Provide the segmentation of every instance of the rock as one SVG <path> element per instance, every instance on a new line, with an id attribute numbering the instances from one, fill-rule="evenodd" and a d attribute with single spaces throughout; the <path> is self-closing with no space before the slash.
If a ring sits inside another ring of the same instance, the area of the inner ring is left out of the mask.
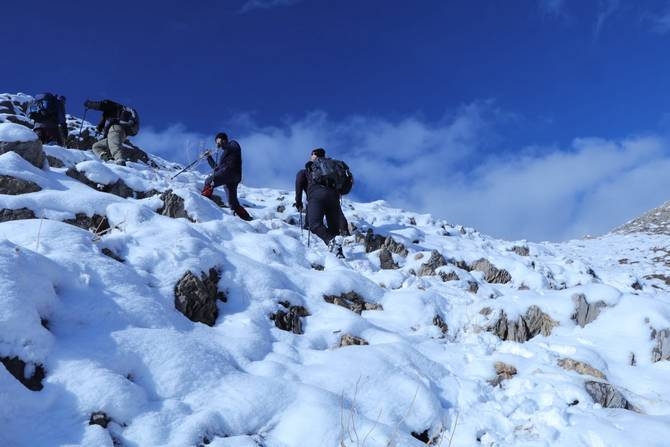
<path id="1" fill-rule="evenodd" d="M 433 325 L 437 326 L 440 330 L 443 336 L 445 336 L 448 332 L 448 326 L 441 316 L 439 315 L 435 315 L 432 321 Z"/>
<path id="2" fill-rule="evenodd" d="M 406 258 L 408 251 L 404 245 L 396 241 L 390 236 L 383 236 L 374 234 L 371 228 L 368 228 L 364 236 L 361 232 L 356 233 L 356 242 L 364 244 L 365 250 L 366 253 L 370 253 L 379 249 L 385 248 L 392 253 L 398 254 Z"/>
<path id="3" fill-rule="evenodd" d="M 359 346 L 364 345 L 370 345 L 367 341 L 362 338 L 354 336 L 350 334 L 346 334 L 341 337 L 339 344 L 339 347 L 342 347 L 355 345 Z"/>
<path id="4" fill-rule="evenodd" d="M 33 141 L 17 142 L 8 142 L 0 141 L 0 155 L 11 151 L 16 153 L 36 167 L 40 169 L 44 168 L 44 163 L 46 159 L 46 156 L 43 150 L 41 141 L 37 139 Z"/>
<path id="5" fill-rule="evenodd" d="M 563 358 L 558 360 L 558 365 L 565 369 L 570 371 L 574 371 L 582 375 L 589 375 L 601 379 L 605 379 L 606 375 L 597 369 L 592 367 L 586 363 L 572 359 L 568 358 Z"/>
<path id="6" fill-rule="evenodd" d="M 32 219 L 36 217 L 33 211 L 29 209 L 24 207 L 19 209 L 11 210 L 13 209 L 0 209 L 0 222 L 4 222 L 9 221 L 27 219 Z"/>
<path id="7" fill-rule="evenodd" d="M 386 246 L 381 248 L 379 255 L 380 259 L 380 263 L 381 269 L 397 269 L 398 265 L 394 261 L 391 253 Z"/>
<path id="8" fill-rule="evenodd" d="M 445 282 L 457 280 L 460 280 L 459 276 L 453 271 L 451 271 L 447 273 L 443 272 L 439 272 L 439 275 L 442 281 Z"/>
<path id="9" fill-rule="evenodd" d="M 214 325 L 218 316 L 217 300 L 228 301 L 225 293 L 218 290 L 218 283 L 220 279 L 220 270 L 214 268 L 210 268 L 208 273 L 202 272 L 200 278 L 194 275 L 191 271 L 187 271 L 177 283 L 174 288 L 175 301 L 175 308 L 192 321 L 197 322 L 201 322 L 210 326 Z"/>
<path id="10" fill-rule="evenodd" d="M 46 375 L 44 368 L 41 364 L 31 365 L 33 370 L 31 375 L 27 377 L 26 374 L 26 362 L 17 357 L 0 357 L 0 362 L 4 365 L 8 372 L 27 388 L 32 391 L 39 391 L 43 389 L 43 385 L 42 382 Z"/>
<path id="11" fill-rule="evenodd" d="M 489 283 L 504 284 L 510 282 L 512 278 L 510 274 L 504 269 L 499 269 L 492 264 L 486 259 L 483 258 L 476 261 L 470 266 L 471 270 L 479 271 L 484 273 L 484 280 Z"/>
<path id="12" fill-rule="evenodd" d="M 591 304 L 588 303 L 584 294 L 576 294 L 571 297 L 576 306 L 575 312 L 570 319 L 574 320 L 580 327 L 584 327 L 588 324 L 596 319 L 600 313 L 602 308 L 607 307 L 605 302 L 601 301 Z"/>
<path id="13" fill-rule="evenodd" d="M 289 302 L 280 302 L 279 304 L 283 306 L 286 310 L 281 309 L 270 315 L 270 319 L 274 321 L 275 325 L 278 329 L 294 333 L 295 334 L 304 334 L 301 317 L 305 317 L 310 315 L 308 311 L 302 306 L 291 305 Z"/>
<path id="14" fill-rule="evenodd" d="M 522 316 L 516 321 L 509 321 L 505 312 L 501 310 L 497 321 L 492 325 L 486 328 L 487 330 L 496 334 L 501 340 L 514 341 L 523 343 L 540 334 L 546 336 L 551 335 L 552 328 L 559 324 L 542 311 L 538 306 L 532 305 L 527 309 L 526 314 Z"/>
<path id="15" fill-rule="evenodd" d="M 344 307 L 360 315 L 363 310 L 383 310 L 381 305 L 374 303 L 367 302 L 359 295 L 356 292 L 352 291 L 351 292 L 345 293 L 338 296 L 332 295 L 323 297 L 326 302 Z"/>
<path id="16" fill-rule="evenodd" d="M 594 401 L 595 403 L 599 403 L 603 408 L 619 408 L 634 411 L 640 411 L 635 407 L 613 386 L 607 382 L 587 381 L 585 384 L 585 389 Z"/>
<path id="17" fill-rule="evenodd" d="M 97 412 L 92 413 L 89 420 L 89 425 L 98 425 L 104 428 L 108 428 L 107 427 L 110 421 L 111 423 L 111 418 L 106 415 L 107 414 L 101 411 L 97 411 Z"/>
<path id="18" fill-rule="evenodd" d="M 64 220 L 64 222 L 92 232 L 99 235 L 108 232 L 110 229 L 109 223 L 106 216 L 102 216 L 95 214 L 90 217 L 83 213 L 79 213 L 75 215 L 75 219 L 70 219 Z"/>
<path id="19" fill-rule="evenodd" d="M 86 177 L 85 173 L 78 171 L 73 167 L 68 169 L 65 174 L 98 191 L 104 192 L 116 195 L 123 198 L 131 198 L 141 199 L 161 193 L 153 189 L 145 192 L 136 191 L 129 187 L 121 178 L 111 184 L 99 184 L 92 181 Z"/>
<path id="20" fill-rule="evenodd" d="M 429 259 L 426 263 L 422 264 L 417 273 L 418 276 L 431 276 L 436 274 L 436 269 L 443 266 L 448 265 L 445 259 L 437 250 L 433 250 Z"/>
<path id="21" fill-rule="evenodd" d="M 495 362 L 494 366 L 496 373 L 496 377 L 488 382 L 494 387 L 499 385 L 505 380 L 509 380 L 517 374 L 517 370 L 514 366 L 507 364 L 503 362 Z"/>
<path id="22" fill-rule="evenodd" d="M 173 218 L 185 218 L 193 222 L 195 221 L 189 217 L 185 209 L 184 200 L 183 198 L 173 193 L 174 192 L 170 189 L 162 193 L 160 197 L 164 205 L 157 211 L 159 214 Z"/>
<path id="23" fill-rule="evenodd" d="M 510 249 L 510 250 L 520 256 L 529 256 L 530 252 L 529 253 L 529 248 L 526 246 L 515 246 Z"/>
<path id="24" fill-rule="evenodd" d="M 120 256 L 110 249 L 105 247 L 101 251 L 103 254 L 117 261 L 122 263 L 126 261 L 122 258 Z"/>
<path id="25" fill-rule="evenodd" d="M 47 162 L 50 167 L 55 168 L 61 168 L 65 167 L 65 165 L 62 160 L 53 156 L 49 155 L 47 155 Z"/>
<path id="26" fill-rule="evenodd" d="M 35 192 L 40 191 L 42 188 L 38 185 L 36 183 L 13 177 L 4 175 L 0 175 L 0 194 L 13 195 L 17 195 Z"/>
<path id="27" fill-rule="evenodd" d="M 657 362 L 663 360 L 670 360 L 670 329 L 659 330 L 661 331 L 652 330 L 652 340 L 656 339 L 656 344 L 652 350 L 652 362 Z"/>

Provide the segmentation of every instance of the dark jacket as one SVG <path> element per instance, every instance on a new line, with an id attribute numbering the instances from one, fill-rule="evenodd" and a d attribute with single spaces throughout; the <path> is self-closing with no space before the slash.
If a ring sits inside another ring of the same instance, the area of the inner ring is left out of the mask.
<path id="1" fill-rule="evenodd" d="M 101 101 L 87 101 L 84 106 L 90 109 L 102 111 L 102 115 L 100 120 L 96 127 L 99 132 L 102 132 L 105 138 L 107 137 L 110 127 L 115 124 L 119 123 L 118 117 L 123 107 L 122 105 L 110 100 L 106 99 Z"/>
<path id="2" fill-rule="evenodd" d="M 67 125 L 66 120 L 65 101 L 65 97 L 58 95 L 54 95 L 57 99 L 56 105 L 57 105 L 56 115 L 44 120 L 35 119 L 34 125 L 33 129 L 52 129 L 59 128 L 63 134 L 64 137 L 67 137 L 68 133 Z"/>
<path id="3" fill-rule="evenodd" d="M 218 165 L 211 156 L 207 156 L 207 162 L 214 171 L 211 177 L 215 187 L 220 185 L 229 184 L 236 184 L 241 182 L 242 176 L 242 168 L 241 147 L 234 139 L 225 143 L 222 147 L 222 153 L 219 158 Z"/>
<path id="4" fill-rule="evenodd" d="M 295 203 L 302 203 L 303 191 L 307 196 L 307 201 L 309 198 L 307 194 L 308 184 L 308 180 L 307 173 L 306 169 L 302 169 L 297 172 L 295 182 Z"/>

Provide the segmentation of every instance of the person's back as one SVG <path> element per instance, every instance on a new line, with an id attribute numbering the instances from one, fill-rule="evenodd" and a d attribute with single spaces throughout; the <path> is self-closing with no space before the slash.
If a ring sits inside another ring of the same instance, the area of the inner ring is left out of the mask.
<path id="1" fill-rule="evenodd" d="M 132 136 L 136 135 L 139 130 L 139 118 L 136 111 L 131 107 L 125 106 L 109 99 L 98 101 L 86 100 L 84 104 L 86 109 L 98 110 L 102 112 L 101 118 L 96 127 L 98 131 L 103 134 L 103 138 L 94 144 L 92 150 L 103 160 L 108 161 L 113 159 L 118 164 L 125 164 L 126 161 L 131 159 L 131 150 L 123 145 L 128 135 Z"/>
<path id="2" fill-rule="evenodd" d="M 55 142 L 63 147 L 68 134 L 65 110 L 65 97 L 47 92 L 48 93 L 38 94 L 31 103 L 28 110 L 28 116 L 34 123 L 33 129 L 44 144 L 51 142 Z"/>

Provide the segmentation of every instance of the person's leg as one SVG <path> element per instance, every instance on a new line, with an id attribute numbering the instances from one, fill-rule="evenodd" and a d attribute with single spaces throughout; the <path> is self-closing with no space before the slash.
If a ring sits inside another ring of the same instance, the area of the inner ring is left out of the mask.
<path id="1" fill-rule="evenodd" d="M 108 143 L 109 150 L 114 161 L 118 163 L 125 162 L 128 158 L 126 155 L 125 147 L 124 149 L 123 144 L 126 138 L 126 134 L 125 131 L 121 125 L 112 125 L 109 130 L 107 139 Z"/>
<path id="2" fill-rule="evenodd" d="M 237 195 L 237 184 L 234 183 L 230 184 L 226 184 L 225 187 L 228 198 L 228 205 L 232 210 L 236 210 L 240 205 Z"/>
<path id="3" fill-rule="evenodd" d="M 94 144 L 92 147 L 92 151 L 103 161 L 108 161 L 112 158 L 109 149 L 107 139 L 102 139 Z"/>
<path id="4" fill-rule="evenodd" d="M 324 243 L 328 244 L 332 238 L 332 236 L 325 225 L 322 223 L 326 212 L 327 196 L 324 190 L 320 189 L 315 191 L 310 195 L 309 204 L 309 212 L 307 216 L 309 230 L 325 242 Z"/>

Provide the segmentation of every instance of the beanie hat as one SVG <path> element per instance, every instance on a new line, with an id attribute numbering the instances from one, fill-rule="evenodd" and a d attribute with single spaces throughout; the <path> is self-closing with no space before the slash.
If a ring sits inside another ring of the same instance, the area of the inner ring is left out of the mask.
<path id="1" fill-rule="evenodd" d="M 222 132 L 218 132 L 215 137 L 215 141 L 220 138 L 225 142 L 229 141 L 228 140 L 228 137 L 226 133 Z"/>
<path id="2" fill-rule="evenodd" d="M 321 148 L 316 148 L 312 150 L 312 154 L 319 158 L 325 157 L 326 151 L 325 153 L 325 149 Z"/>

